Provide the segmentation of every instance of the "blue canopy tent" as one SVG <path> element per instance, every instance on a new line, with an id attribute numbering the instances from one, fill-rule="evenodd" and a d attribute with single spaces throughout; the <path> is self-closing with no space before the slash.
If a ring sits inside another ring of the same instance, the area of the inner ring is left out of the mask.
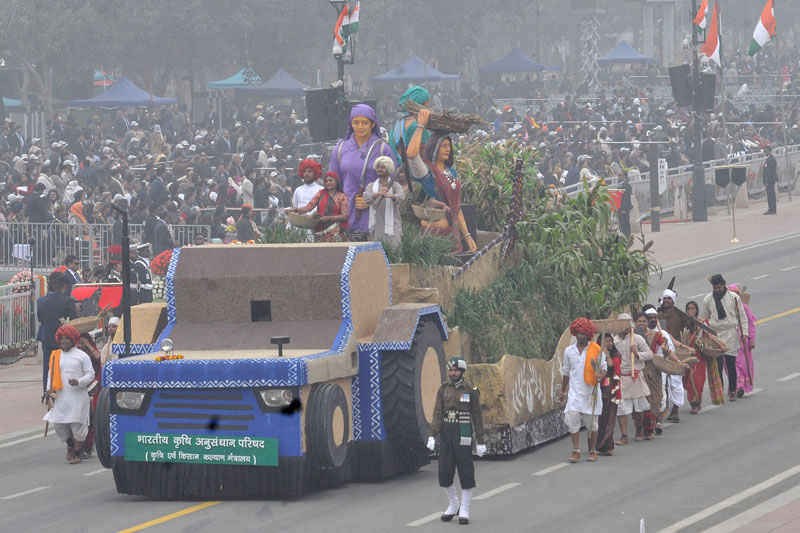
<path id="1" fill-rule="evenodd" d="M 373 84 L 381 84 L 388 85 L 396 83 L 423 83 L 428 82 L 451 81 L 460 79 L 460 75 L 442 73 L 424 62 L 420 57 L 413 55 L 410 59 L 394 69 L 386 73 L 371 77 L 370 79 Z"/>
<path id="2" fill-rule="evenodd" d="M 499 74 L 506 73 L 522 73 L 541 72 L 549 69 L 547 67 L 536 62 L 527 56 L 518 48 L 514 48 L 503 58 L 480 68 L 480 73 L 495 73 Z"/>
<path id="3" fill-rule="evenodd" d="M 658 59 L 645 56 L 623 40 L 617 47 L 597 59 L 597 63 L 600 65 L 627 64 L 636 64 L 657 63 Z"/>
<path id="4" fill-rule="evenodd" d="M 213 81 L 207 83 L 207 89 L 212 90 L 218 90 L 244 88 L 248 88 L 262 84 L 262 80 L 256 73 L 251 70 L 248 78 L 248 74 L 244 68 L 240 70 L 240 71 L 225 79 Z"/>
<path id="5" fill-rule="evenodd" d="M 304 90 L 307 86 L 290 75 L 283 68 L 279 68 L 277 72 L 268 80 L 261 85 L 237 88 L 237 92 L 249 95 L 257 95 L 267 99 L 272 98 L 283 98 L 300 97 L 304 96 Z"/>
<path id="6" fill-rule="evenodd" d="M 152 105 L 160 106 L 165 105 L 177 104 L 177 98 L 167 98 L 155 96 L 138 87 L 132 82 L 125 77 L 121 77 L 108 89 L 102 93 L 91 98 L 87 99 L 72 100 L 67 103 L 71 107 L 142 107 Z"/>

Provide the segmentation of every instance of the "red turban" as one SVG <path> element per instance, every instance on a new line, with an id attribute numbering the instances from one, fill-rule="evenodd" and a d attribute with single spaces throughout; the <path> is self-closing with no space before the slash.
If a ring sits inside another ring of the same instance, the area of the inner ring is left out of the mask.
<path id="1" fill-rule="evenodd" d="M 60 343 L 61 339 L 65 337 L 70 339 L 73 343 L 73 345 L 77 345 L 80 337 L 80 333 L 78 331 L 74 326 L 68 325 L 64 325 L 59 328 L 55 334 L 56 342 Z"/>
<path id="2" fill-rule="evenodd" d="M 122 263 L 122 258 L 121 256 L 122 252 L 122 246 L 118 245 L 113 245 L 108 247 L 109 259 L 109 263 Z"/>
<path id="3" fill-rule="evenodd" d="M 573 321 L 570 325 L 570 333 L 575 336 L 579 333 L 583 333 L 589 337 L 593 337 L 596 331 L 595 325 L 589 320 L 585 318 L 578 318 Z"/>
<path id="4" fill-rule="evenodd" d="M 304 159 L 299 163 L 298 170 L 298 175 L 302 178 L 303 173 L 305 169 L 310 169 L 313 171 L 315 179 L 319 179 L 322 173 L 322 169 L 321 165 L 317 162 L 311 159 Z"/>

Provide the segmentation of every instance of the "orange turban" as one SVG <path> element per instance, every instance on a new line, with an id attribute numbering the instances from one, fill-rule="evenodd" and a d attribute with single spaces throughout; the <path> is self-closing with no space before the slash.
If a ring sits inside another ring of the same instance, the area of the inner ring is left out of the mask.
<path id="1" fill-rule="evenodd" d="M 68 325 L 64 325 L 59 328 L 55 334 L 56 342 L 60 343 L 60 340 L 65 337 L 70 339 L 73 343 L 73 345 L 77 345 L 80 337 L 80 333 L 78 331 L 74 326 Z"/>
<path id="2" fill-rule="evenodd" d="M 311 159 L 304 159 L 299 163 L 298 170 L 298 175 L 302 178 L 303 173 L 306 168 L 310 169 L 313 171 L 315 179 L 319 179 L 322 173 L 322 169 L 321 165 L 317 162 Z"/>
<path id="3" fill-rule="evenodd" d="M 589 337 L 593 337 L 596 331 L 595 325 L 589 320 L 585 318 L 578 318 L 573 321 L 570 325 L 570 333 L 575 336 L 579 333 L 583 333 Z"/>

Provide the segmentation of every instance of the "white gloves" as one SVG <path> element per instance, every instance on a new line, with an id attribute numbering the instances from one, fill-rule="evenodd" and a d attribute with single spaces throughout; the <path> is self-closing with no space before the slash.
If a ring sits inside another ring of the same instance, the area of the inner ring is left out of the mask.
<path id="1" fill-rule="evenodd" d="M 427 443 L 427 447 L 430 451 L 434 451 L 435 447 L 435 440 L 433 436 L 429 437 Z"/>
<path id="2" fill-rule="evenodd" d="M 483 457 L 483 456 L 486 452 L 486 445 L 482 444 L 477 444 L 476 447 L 476 455 L 479 457 Z"/>

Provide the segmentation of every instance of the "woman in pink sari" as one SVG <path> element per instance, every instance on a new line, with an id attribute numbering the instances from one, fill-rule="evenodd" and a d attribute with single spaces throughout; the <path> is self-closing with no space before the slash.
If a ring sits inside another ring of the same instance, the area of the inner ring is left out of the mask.
<path id="1" fill-rule="evenodd" d="M 756 319 L 750 309 L 748 304 L 742 301 L 742 305 L 746 314 L 748 323 L 748 332 L 739 332 L 740 337 L 746 334 L 749 339 L 749 346 L 742 345 L 739 350 L 736 358 L 737 380 L 737 397 L 741 398 L 747 393 L 753 392 L 753 380 L 754 372 L 752 351 L 755 347 Z M 728 290 L 741 296 L 738 285 L 733 284 L 728 286 Z"/>

